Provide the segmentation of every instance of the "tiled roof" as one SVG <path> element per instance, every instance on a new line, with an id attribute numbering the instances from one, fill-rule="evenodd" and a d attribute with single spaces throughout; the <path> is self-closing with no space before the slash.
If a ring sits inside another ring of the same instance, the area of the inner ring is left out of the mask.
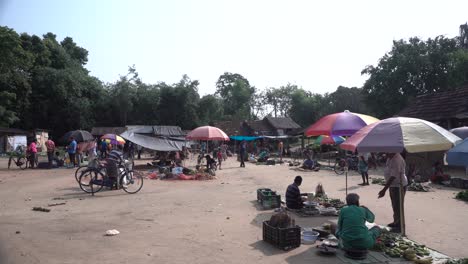
<path id="1" fill-rule="evenodd" d="M 242 121 L 219 121 L 214 124 L 215 127 L 217 127 L 222 130 L 229 136 L 240 135 L 242 134 L 241 127 Z"/>
<path id="2" fill-rule="evenodd" d="M 270 124 L 272 126 L 276 129 L 297 129 L 301 127 L 293 120 L 289 117 L 265 117 L 265 121 L 266 119 Z"/>
<path id="3" fill-rule="evenodd" d="M 399 116 L 419 118 L 430 121 L 437 121 L 452 118 L 463 119 L 468 118 L 468 86 L 464 86 L 453 90 L 417 96 L 409 105 L 399 113 Z"/>

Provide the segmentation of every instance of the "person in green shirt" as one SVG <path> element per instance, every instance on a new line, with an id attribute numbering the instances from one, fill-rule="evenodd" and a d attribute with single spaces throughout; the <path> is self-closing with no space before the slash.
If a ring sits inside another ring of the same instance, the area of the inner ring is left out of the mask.
<path id="1" fill-rule="evenodd" d="M 366 221 L 372 223 L 374 222 L 375 216 L 367 207 L 359 205 L 359 196 L 354 193 L 349 193 L 346 198 L 347 206 L 340 210 L 336 235 L 342 242 L 343 249 L 367 249 L 372 248 L 375 243 L 377 238 L 380 234 L 380 228 L 376 226 L 369 230 L 365 225 Z"/>

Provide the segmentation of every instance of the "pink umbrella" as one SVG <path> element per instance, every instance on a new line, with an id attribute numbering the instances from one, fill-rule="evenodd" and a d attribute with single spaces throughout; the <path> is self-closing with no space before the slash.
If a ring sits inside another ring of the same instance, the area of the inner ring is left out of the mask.
<path id="1" fill-rule="evenodd" d="M 216 127 L 208 126 L 203 126 L 195 129 L 190 132 L 186 137 L 186 139 L 191 140 L 216 140 L 229 141 L 229 137 L 220 129 Z"/>

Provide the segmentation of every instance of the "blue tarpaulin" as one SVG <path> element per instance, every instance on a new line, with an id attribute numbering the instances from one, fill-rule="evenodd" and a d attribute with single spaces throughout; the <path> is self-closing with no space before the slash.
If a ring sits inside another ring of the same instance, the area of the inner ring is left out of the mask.
<path id="1" fill-rule="evenodd" d="M 457 166 L 463 166 L 468 167 L 468 139 L 465 139 L 459 144 L 448 151 L 446 157 L 447 163 L 448 165 Z"/>
<path id="2" fill-rule="evenodd" d="M 252 141 L 263 137 L 251 136 L 230 136 L 230 139 L 238 141 L 242 141 L 243 140 L 248 141 Z"/>

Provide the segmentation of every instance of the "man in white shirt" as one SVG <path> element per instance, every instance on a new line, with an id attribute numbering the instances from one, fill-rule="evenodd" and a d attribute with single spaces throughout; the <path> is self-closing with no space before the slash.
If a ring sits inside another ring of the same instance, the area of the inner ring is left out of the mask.
<path id="1" fill-rule="evenodd" d="M 408 184 L 407 178 L 405 174 L 405 170 L 406 164 L 402 156 L 398 153 L 387 153 L 387 157 L 386 167 L 384 172 L 384 176 L 386 181 L 385 187 L 380 191 L 378 197 L 380 198 L 384 197 L 388 188 L 389 191 L 392 205 L 393 213 L 393 222 L 387 225 L 390 227 L 397 229 L 401 229 L 400 218 L 400 184 L 403 188 L 402 193 L 402 204 L 404 207 L 404 198 L 406 191 L 406 187 Z"/>

